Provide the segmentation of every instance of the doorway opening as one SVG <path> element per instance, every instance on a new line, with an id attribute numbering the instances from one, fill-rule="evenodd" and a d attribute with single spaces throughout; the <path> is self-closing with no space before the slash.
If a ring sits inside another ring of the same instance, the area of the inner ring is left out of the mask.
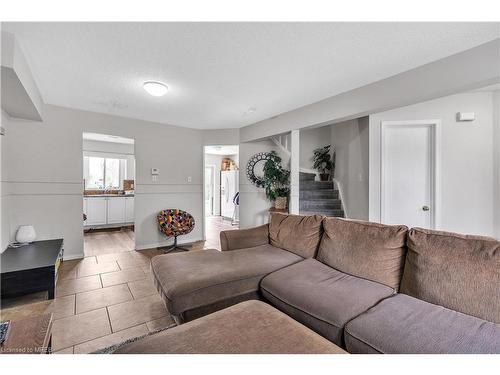
<path id="1" fill-rule="evenodd" d="M 135 250 L 135 243 L 134 226 L 135 222 L 134 207 L 135 175 L 135 150 L 134 139 L 112 135 L 93 133 L 83 133 L 82 139 L 83 145 L 83 179 L 84 183 L 83 202 L 84 253 L 85 257 Z"/>
<path id="2" fill-rule="evenodd" d="M 222 230 L 238 229 L 239 225 L 239 145 L 228 145 L 204 146 L 204 202 L 205 240 L 206 238 L 205 248 L 220 248 L 219 235 Z"/>

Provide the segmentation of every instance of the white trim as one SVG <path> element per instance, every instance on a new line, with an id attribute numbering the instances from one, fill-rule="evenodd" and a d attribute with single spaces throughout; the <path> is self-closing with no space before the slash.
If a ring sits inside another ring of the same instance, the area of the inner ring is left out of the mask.
<path id="1" fill-rule="evenodd" d="M 299 214 L 300 210 L 300 168 L 299 164 L 300 152 L 300 130 L 292 130 L 290 133 L 290 148 L 289 152 L 290 158 L 290 191 L 289 212 L 291 214 Z"/>
<path id="2" fill-rule="evenodd" d="M 215 216 L 215 202 L 214 202 L 216 190 L 215 191 L 216 186 L 215 181 L 216 175 L 215 170 L 216 172 L 216 166 L 213 164 L 205 164 L 204 169 L 204 173 L 207 168 L 211 168 L 212 180 L 212 192 L 213 190 L 212 199 L 213 199 L 212 204 L 212 212 L 211 216 Z M 205 206 L 205 183 L 203 186 L 203 203 Z M 220 210 L 220 187 L 219 189 L 219 212 Z"/>
<path id="3" fill-rule="evenodd" d="M 341 202 L 341 209 L 343 210 L 345 219 L 346 218 L 350 218 L 345 202 L 343 190 L 342 186 L 339 181 L 334 178 L 332 178 L 332 180 L 334 183 L 334 184 L 339 192 L 339 198 Z"/>
<path id="4" fill-rule="evenodd" d="M 380 134 L 380 222 L 385 223 L 385 188 L 384 184 L 385 180 L 385 141 L 384 132 L 386 128 L 402 126 L 427 127 L 431 128 L 431 188 L 431 229 L 439 229 L 441 226 L 441 120 L 437 119 L 432 119 L 428 120 L 416 120 L 394 121 L 381 121 Z"/>

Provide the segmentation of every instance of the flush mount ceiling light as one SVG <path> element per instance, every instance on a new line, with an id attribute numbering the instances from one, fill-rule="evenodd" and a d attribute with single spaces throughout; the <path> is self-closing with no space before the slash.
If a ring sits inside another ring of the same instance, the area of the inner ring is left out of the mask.
<path id="1" fill-rule="evenodd" d="M 150 95 L 159 97 L 160 96 L 164 96 L 168 91 L 168 87 L 164 84 L 160 82 L 154 81 L 148 81 L 143 84 L 143 87 Z"/>
<path id="2" fill-rule="evenodd" d="M 255 107 L 251 107 L 245 112 L 244 113 L 245 117 L 246 116 L 251 114 L 255 112 L 256 112 L 257 108 Z"/>

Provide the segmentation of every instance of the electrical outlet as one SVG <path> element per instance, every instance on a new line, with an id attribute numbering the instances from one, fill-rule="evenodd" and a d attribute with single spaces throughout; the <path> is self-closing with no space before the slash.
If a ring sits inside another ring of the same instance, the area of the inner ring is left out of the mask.
<path id="1" fill-rule="evenodd" d="M 3 136 L 5 135 L 5 128 L 4 127 L 0 127 L 0 135 Z"/>
<path id="2" fill-rule="evenodd" d="M 193 182 L 192 181 L 192 177 L 190 176 L 188 176 L 187 181 L 189 183 Z"/>

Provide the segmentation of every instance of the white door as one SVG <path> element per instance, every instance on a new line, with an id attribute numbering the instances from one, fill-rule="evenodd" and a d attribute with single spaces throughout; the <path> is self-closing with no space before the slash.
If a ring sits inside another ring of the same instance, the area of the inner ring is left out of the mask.
<path id="1" fill-rule="evenodd" d="M 125 197 L 109 197 L 107 201 L 107 224 L 121 223 L 125 223 L 126 215 Z"/>
<path id="2" fill-rule="evenodd" d="M 125 200 L 126 221 L 128 223 L 134 222 L 134 197 L 126 197 Z"/>
<path id="3" fill-rule="evenodd" d="M 107 223 L 107 219 L 106 198 L 104 197 L 95 197 L 86 199 L 87 203 L 87 220 L 84 225 L 103 225 Z"/>
<path id="4" fill-rule="evenodd" d="M 435 213 L 436 207 L 435 203 L 436 159 L 436 131 L 437 123 L 428 123 L 418 121 L 418 122 L 382 122 L 381 195 L 381 222 L 388 224 L 404 224 L 410 227 L 435 228 Z"/>

